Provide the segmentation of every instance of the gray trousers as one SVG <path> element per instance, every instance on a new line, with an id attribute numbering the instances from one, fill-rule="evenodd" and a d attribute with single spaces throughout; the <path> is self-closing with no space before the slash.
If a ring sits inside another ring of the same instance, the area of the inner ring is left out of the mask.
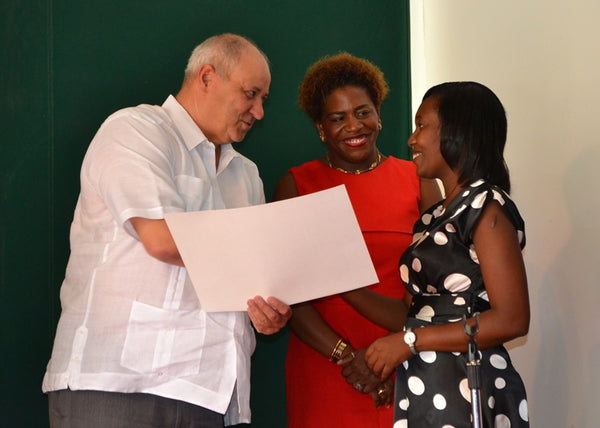
<path id="1" fill-rule="evenodd" d="M 50 428 L 224 428 L 224 422 L 223 415 L 199 406 L 150 394 L 95 391 L 81 391 L 61 390 L 48 393 Z"/>

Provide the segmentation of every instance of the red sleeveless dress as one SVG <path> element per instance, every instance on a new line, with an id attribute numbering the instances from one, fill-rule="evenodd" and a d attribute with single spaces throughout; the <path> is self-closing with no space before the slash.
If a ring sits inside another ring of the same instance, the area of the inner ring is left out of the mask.
<path id="1" fill-rule="evenodd" d="M 299 196 L 345 184 L 380 282 L 369 287 L 380 294 L 401 298 L 404 293 L 404 287 L 400 279 L 398 265 L 400 257 L 412 241 L 412 228 L 419 215 L 420 187 L 413 162 L 389 157 L 372 171 L 357 175 L 344 173 L 331 168 L 316 159 L 289 170 L 294 177 Z M 393 427 L 393 408 L 386 409 L 383 405 L 376 410 L 370 395 L 356 391 L 341 374 L 341 368 L 302 342 L 292 333 L 290 338 L 286 360 L 286 373 L 288 428 L 348 428 Z M 312 301 L 315 307 L 327 323 L 356 349 L 367 347 L 376 339 L 385 335 L 389 332 L 366 319 L 340 297 L 336 295 Z"/>

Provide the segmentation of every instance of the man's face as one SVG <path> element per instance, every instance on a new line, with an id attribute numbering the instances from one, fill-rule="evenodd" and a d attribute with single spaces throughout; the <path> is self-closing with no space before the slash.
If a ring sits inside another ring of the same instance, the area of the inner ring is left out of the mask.
<path id="1" fill-rule="evenodd" d="M 248 49 L 242 54 L 238 63 L 231 72 L 229 78 L 216 75 L 211 93 L 212 117 L 211 135 L 206 136 L 215 144 L 222 144 L 242 141 L 256 120 L 262 119 L 264 115 L 263 104 L 268 95 L 271 78 L 267 62 L 257 50 Z"/>

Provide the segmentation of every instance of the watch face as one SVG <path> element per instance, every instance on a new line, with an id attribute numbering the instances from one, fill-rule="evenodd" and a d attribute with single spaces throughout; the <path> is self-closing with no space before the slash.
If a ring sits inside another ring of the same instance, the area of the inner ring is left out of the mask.
<path id="1" fill-rule="evenodd" d="M 416 339 L 415 333 L 411 331 L 405 333 L 404 338 L 405 343 L 409 345 L 414 343 Z"/>

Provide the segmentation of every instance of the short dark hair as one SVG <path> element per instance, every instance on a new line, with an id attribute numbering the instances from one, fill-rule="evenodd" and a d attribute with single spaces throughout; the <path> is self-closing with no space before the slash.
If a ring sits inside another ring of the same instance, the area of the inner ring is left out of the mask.
<path id="1" fill-rule="evenodd" d="M 322 58 L 309 67 L 299 89 L 299 97 L 298 101 L 300 106 L 315 123 L 321 120 L 326 99 L 333 91 L 346 86 L 355 86 L 365 89 L 378 111 L 389 90 L 382 71 L 375 65 L 369 61 L 344 52 L 333 56 L 327 56 Z"/>
<path id="2" fill-rule="evenodd" d="M 507 121 L 504 107 L 493 91 L 478 82 L 447 82 L 430 88 L 424 95 L 423 100 L 432 97 L 437 99 L 440 124 L 440 151 L 447 164 L 459 172 L 459 182 L 464 184 L 483 178 L 490 183 L 498 186 L 508 193 L 510 192 L 510 181 L 509 172 L 503 155 L 507 134 Z"/>

